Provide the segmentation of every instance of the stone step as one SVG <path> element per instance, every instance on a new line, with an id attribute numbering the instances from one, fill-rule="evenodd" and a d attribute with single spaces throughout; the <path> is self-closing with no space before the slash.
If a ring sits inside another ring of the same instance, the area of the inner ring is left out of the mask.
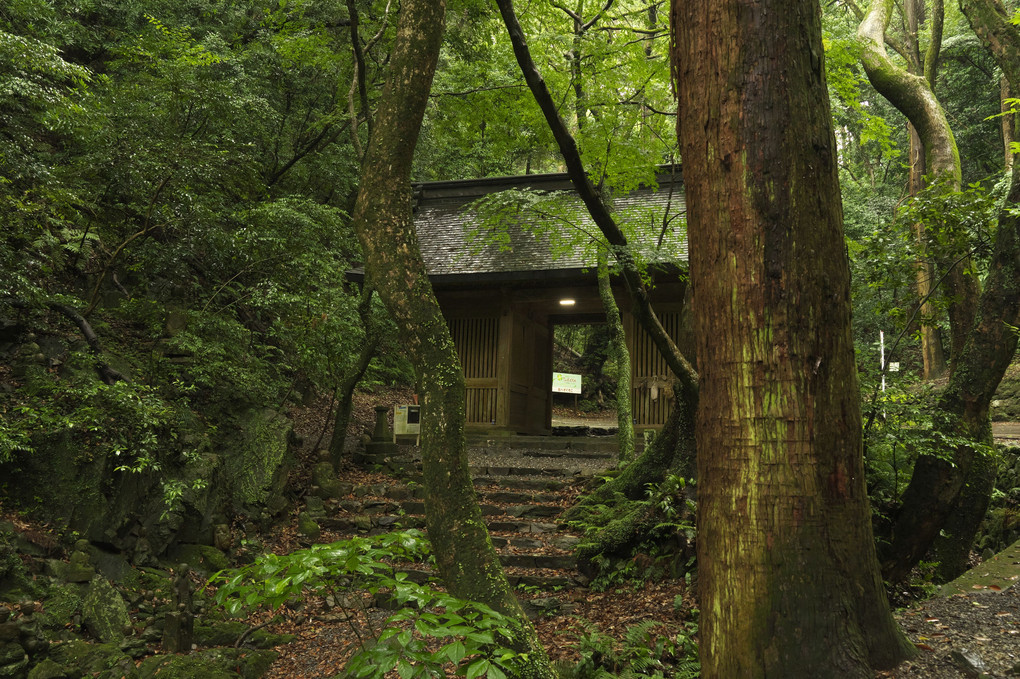
<path id="1" fill-rule="evenodd" d="M 498 477 L 519 477 L 523 476 L 536 477 L 570 478 L 582 475 L 579 471 L 561 467 L 542 467 L 520 466 L 511 467 L 499 466 L 473 466 L 469 467 L 471 474 L 475 477 L 493 476 Z"/>
<path id="2" fill-rule="evenodd" d="M 577 535 L 565 534 L 543 534 L 544 539 L 490 534 L 490 539 L 497 550 L 512 548 L 520 550 L 541 550 L 548 546 L 566 551 L 572 550 L 580 539 Z"/>
<path id="3" fill-rule="evenodd" d="M 534 458 L 567 459 L 567 458 L 584 459 L 588 459 L 615 460 L 618 455 L 616 452 L 606 452 L 594 450 L 567 450 L 563 451 L 549 450 L 535 450 L 522 452 L 522 456 Z"/>
<path id="4" fill-rule="evenodd" d="M 473 483 L 476 489 L 485 488 L 496 486 L 507 489 L 552 491 L 561 490 L 567 488 L 575 483 L 574 477 L 569 479 L 548 477 L 535 478 L 503 476 L 486 476 L 473 477 Z"/>
<path id="5" fill-rule="evenodd" d="M 558 570 L 572 570 L 576 568 L 576 559 L 571 555 L 562 555 L 502 554 L 498 556 L 503 567 L 540 568 Z"/>
<path id="6" fill-rule="evenodd" d="M 418 500 L 409 500 L 395 501 L 383 498 L 367 498 L 361 500 L 349 499 L 338 501 L 336 508 L 349 514 L 374 516 L 391 514 L 419 516 L 425 514 L 425 502 Z M 488 517 L 503 516 L 528 519 L 553 519 L 564 511 L 559 505 L 536 503 L 506 504 L 508 505 L 483 502 L 479 504 L 482 515 Z"/>
<path id="7" fill-rule="evenodd" d="M 534 485 L 533 492 L 528 492 L 528 488 L 514 489 L 505 489 L 500 482 L 480 484 L 478 491 L 479 498 L 490 503 L 513 504 L 534 504 L 558 502 L 562 496 L 545 488 L 548 484 L 538 480 Z M 392 484 L 373 484 L 353 487 L 350 493 L 355 499 L 373 496 L 389 500 L 404 502 L 423 499 L 425 494 L 422 485 Z M 560 483 L 559 489 L 566 487 Z"/>
<path id="8" fill-rule="evenodd" d="M 505 572 L 509 583 L 513 587 L 521 587 L 534 588 L 547 591 L 571 588 L 582 586 L 583 580 L 579 575 L 554 573 L 542 574 L 520 574 L 509 570 Z M 398 572 L 407 573 L 409 581 L 422 584 L 436 578 L 436 572 L 416 567 L 398 568 Z"/>
<path id="9" fill-rule="evenodd" d="M 467 437 L 467 446 L 474 450 L 514 451 L 527 450 L 582 450 L 618 453 L 619 449 L 618 440 L 615 435 L 595 436 L 554 436 L 532 435 L 516 435 L 505 437 L 488 437 L 482 433 L 477 434 L 469 433 Z"/>

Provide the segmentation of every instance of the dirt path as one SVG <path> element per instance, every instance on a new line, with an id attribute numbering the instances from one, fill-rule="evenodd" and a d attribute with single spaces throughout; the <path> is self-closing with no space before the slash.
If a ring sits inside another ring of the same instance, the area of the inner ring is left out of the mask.
<path id="1" fill-rule="evenodd" d="M 1010 441 L 1015 441 L 1020 442 L 1020 422 L 992 422 L 993 437 L 999 442 Z"/>
<path id="2" fill-rule="evenodd" d="M 879 677 L 939 679 L 956 679 L 960 677 L 1007 677 L 1020 675 L 1020 540 L 995 556 L 983 562 L 940 590 L 939 594 L 911 608 L 898 611 L 896 617 L 904 631 L 919 650 L 919 656 L 890 672 L 878 673 Z"/>

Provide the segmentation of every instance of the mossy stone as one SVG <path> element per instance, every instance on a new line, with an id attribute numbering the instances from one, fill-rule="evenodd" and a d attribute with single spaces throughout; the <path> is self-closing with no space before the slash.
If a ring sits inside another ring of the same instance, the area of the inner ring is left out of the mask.
<path id="1" fill-rule="evenodd" d="M 243 504 L 250 505 L 266 504 L 280 483 L 280 472 L 289 451 L 289 438 L 292 427 L 291 422 L 282 414 L 270 408 L 248 410 L 238 418 L 239 434 L 230 448 L 223 451 L 227 471 L 233 485 L 235 495 Z"/>
<path id="2" fill-rule="evenodd" d="M 57 663 L 49 658 L 43 660 L 30 670 L 26 679 L 63 679 L 71 675 L 71 671 L 66 667 Z"/>
<path id="3" fill-rule="evenodd" d="M 196 624 L 194 634 L 194 642 L 201 646 L 233 646 L 241 635 L 249 628 L 247 624 L 237 621 L 228 621 L 212 625 Z M 273 634 L 262 630 L 257 630 L 248 637 L 245 643 L 260 649 L 267 649 L 293 641 L 294 635 Z"/>
<path id="4" fill-rule="evenodd" d="M 306 512 L 301 512 L 298 519 L 298 532 L 314 542 L 320 537 L 321 531 L 317 522 Z"/>
<path id="5" fill-rule="evenodd" d="M 74 640 L 52 646 L 50 656 L 56 663 L 73 668 L 77 672 L 77 676 L 102 675 L 102 673 L 118 667 L 134 666 L 133 661 L 114 644 L 101 643 L 97 644 L 89 643 L 83 640 Z"/>
<path id="6" fill-rule="evenodd" d="M 320 462 L 313 467 L 312 474 L 312 485 L 318 488 L 317 497 L 325 499 L 343 497 L 349 490 L 349 484 L 342 483 L 337 477 L 330 462 Z"/>
<path id="7" fill-rule="evenodd" d="M 9 641 L 5 642 L 0 642 L 0 677 L 17 677 L 23 675 L 23 670 L 29 665 L 29 658 L 24 648 L 16 641 Z"/>
<path id="8" fill-rule="evenodd" d="M 179 544 L 172 551 L 172 557 L 175 562 L 184 563 L 204 577 L 208 577 L 214 573 L 228 568 L 230 564 L 226 555 L 215 547 L 207 545 L 189 544 Z"/>
<path id="9" fill-rule="evenodd" d="M 153 656 L 144 660 L 138 669 L 139 679 L 189 679 L 197 677 L 205 679 L 236 679 L 239 675 L 243 679 L 257 679 L 266 673 L 279 654 L 272 651 L 240 649 L 218 649 L 201 651 L 188 655 L 165 655 Z"/>
<path id="10" fill-rule="evenodd" d="M 125 629 L 130 628 L 130 619 L 125 601 L 106 579 L 97 575 L 89 584 L 82 606 L 82 615 L 85 626 L 94 637 L 105 643 L 120 643 L 125 637 Z"/>

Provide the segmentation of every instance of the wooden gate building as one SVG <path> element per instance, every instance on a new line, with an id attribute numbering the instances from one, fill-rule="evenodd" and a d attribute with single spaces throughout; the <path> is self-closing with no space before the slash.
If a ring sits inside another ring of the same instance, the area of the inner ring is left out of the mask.
<path id="1" fill-rule="evenodd" d="M 466 381 L 466 415 L 469 429 L 500 433 L 542 434 L 551 432 L 553 325 L 606 322 L 598 292 L 593 234 L 598 233 L 565 173 L 517 177 L 432 182 L 415 185 L 415 225 L 426 268 L 459 354 Z M 686 286 L 686 219 L 679 169 L 657 176 L 657 187 L 644 186 L 614 200 L 615 214 L 628 233 L 628 240 L 654 280 L 652 303 L 667 331 L 680 342 L 682 301 Z M 632 366 L 633 411 L 637 429 L 654 428 L 664 423 L 673 399 L 670 371 L 644 331 L 639 328 L 630 312 L 630 296 L 614 281 L 614 293 L 622 314 Z"/>
<path id="2" fill-rule="evenodd" d="M 552 326 L 561 323 L 605 322 L 596 279 L 595 227 L 565 173 L 515 177 L 423 183 L 415 186 L 415 224 L 421 250 L 438 300 L 449 325 L 464 370 L 468 427 L 494 432 L 541 434 L 551 430 Z M 615 214 L 628 231 L 628 238 L 654 280 L 652 303 L 668 332 L 679 342 L 686 267 L 686 219 L 679 170 L 659 175 L 657 187 L 641 187 L 614 201 Z M 621 286 L 613 286 L 623 317 L 632 364 L 633 408 L 637 429 L 660 426 L 665 420 L 672 400 L 670 371 L 649 338 L 630 315 L 630 299 Z"/>

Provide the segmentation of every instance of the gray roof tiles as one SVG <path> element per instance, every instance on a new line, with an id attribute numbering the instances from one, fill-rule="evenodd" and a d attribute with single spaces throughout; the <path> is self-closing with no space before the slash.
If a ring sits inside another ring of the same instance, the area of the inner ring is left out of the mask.
<path id="1" fill-rule="evenodd" d="M 430 275 L 443 277 L 461 274 L 499 274 L 503 276 L 547 271 L 591 268 L 595 266 L 595 249 L 589 245 L 598 231 L 565 175 L 532 175 L 522 177 L 426 183 L 416 186 L 417 201 L 415 223 L 422 254 Z M 685 207 L 680 179 L 660 174 L 658 189 L 642 187 L 614 200 L 614 207 L 621 225 L 628 230 L 631 245 L 646 262 L 668 262 L 683 265 L 687 258 Z M 478 212 L 468 207 L 474 200 L 512 189 L 530 191 L 523 200 L 531 206 L 516 217 L 501 217 L 495 230 L 483 227 Z M 553 191 L 560 192 L 555 199 L 549 197 Z M 662 233 L 664 215 L 668 226 Z M 657 246 L 661 232 L 662 248 Z"/>

